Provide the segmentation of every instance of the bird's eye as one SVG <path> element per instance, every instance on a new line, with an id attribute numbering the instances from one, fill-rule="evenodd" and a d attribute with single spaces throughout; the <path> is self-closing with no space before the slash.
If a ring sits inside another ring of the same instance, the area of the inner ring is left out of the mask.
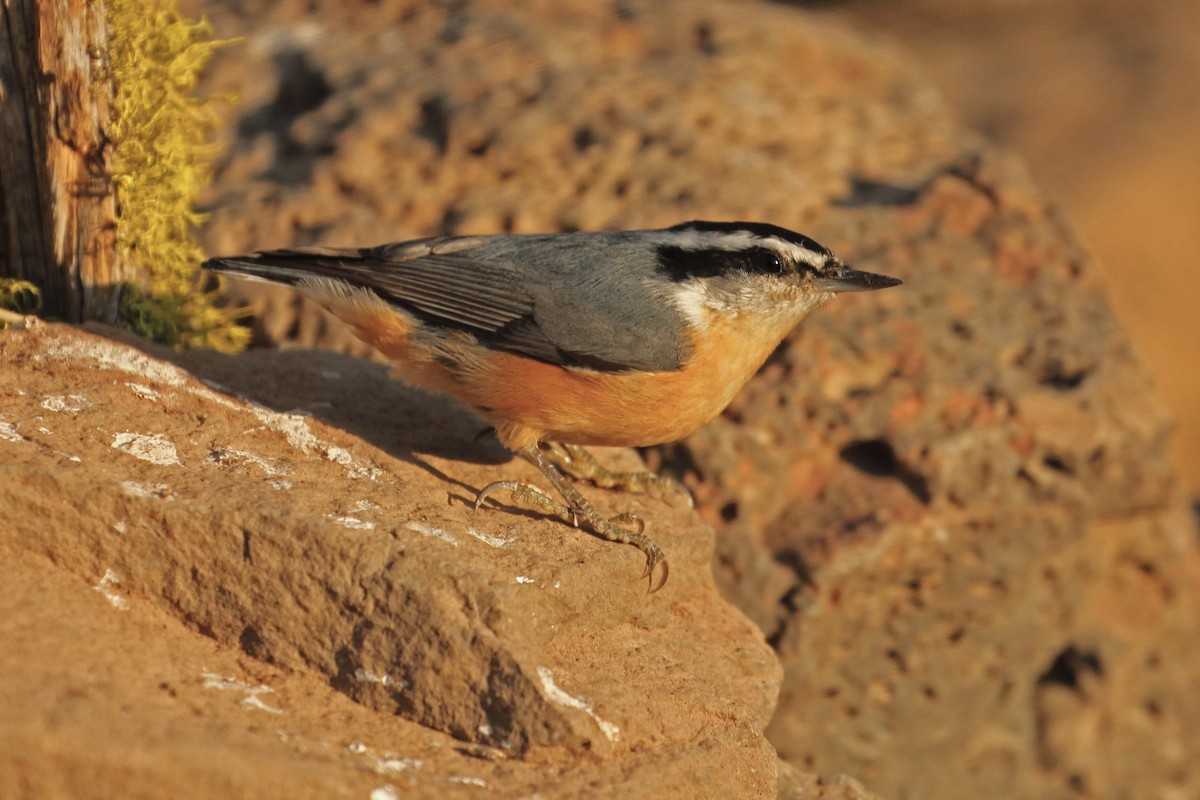
<path id="1" fill-rule="evenodd" d="M 779 254 L 767 248 L 755 248 L 745 252 L 745 264 L 749 271 L 761 274 L 782 274 L 787 270 Z"/>

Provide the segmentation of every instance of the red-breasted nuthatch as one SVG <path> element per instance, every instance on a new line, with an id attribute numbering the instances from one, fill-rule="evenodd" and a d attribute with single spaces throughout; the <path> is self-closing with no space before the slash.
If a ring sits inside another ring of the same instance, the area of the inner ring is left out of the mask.
<path id="1" fill-rule="evenodd" d="M 631 513 L 604 519 L 563 473 L 607 486 L 662 493 L 672 483 L 647 473 L 612 474 L 601 468 L 582 446 L 647 446 L 681 439 L 719 414 L 797 323 L 837 294 L 899 285 L 897 279 L 847 268 L 833 253 L 810 238 L 774 225 L 695 221 L 660 230 L 431 238 L 367 248 L 322 248 L 283 250 L 209 260 L 203 267 L 295 286 L 352 327 L 357 335 L 397 363 L 400 377 L 422 388 L 452 395 L 494 428 L 502 444 L 535 464 L 567 502 L 561 503 L 532 485 L 507 481 L 490 484 L 477 495 L 476 508 L 493 492 L 507 489 L 518 504 L 532 505 L 574 525 L 582 519 L 603 539 L 635 545 L 647 556 L 645 575 L 653 585 L 655 565 L 662 564 L 665 584 L 669 567 L 659 547 L 644 534 L 642 521 Z"/>

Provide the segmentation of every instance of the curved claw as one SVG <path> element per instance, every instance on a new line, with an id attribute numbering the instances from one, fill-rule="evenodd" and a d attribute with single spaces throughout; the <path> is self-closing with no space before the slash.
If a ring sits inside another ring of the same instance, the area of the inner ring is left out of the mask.
<path id="1" fill-rule="evenodd" d="M 523 485 L 513 481 L 496 481 L 486 486 L 480 490 L 475 501 L 474 507 L 477 511 L 486 499 L 494 492 L 499 490 L 516 491 Z"/>
<path id="2" fill-rule="evenodd" d="M 635 546 L 646 555 L 646 567 L 642 575 L 648 579 L 650 593 L 658 592 L 669 578 L 669 566 L 660 548 L 644 534 L 646 524 L 642 518 L 629 511 L 608 519 L 601 517 L 590 503 L 549 464 L 543 464 L 544 459 L 539 451 L 533 451 L 531 458 L 542 470 L 568 502 L 565 504 L 556 500 L 537 487 L 527 483 L 514 481 L 497 481 L 487 485 L 477 495 L 474 506 L 478 510 L 495 491 L 505 490 L 512 493 L 512 501 L 519 505 L 531 506 L 577 528 L 584 519 L 599 538 Z M 654 578 L 655 569 L 660 563 L 662 567 L 662 579 L 656 584 Z"/>
<path id="3" fill-rule="evenodd" d="M 636 475 L 642 475 L 641 491 L 649 495 L 673 504 L 675 503 L 675 498 L 681 498 L 687 509 L 695 508 L 695 499 L 691 490 L 682 482 L 673 478 L 661 476 L 654 473 L 632 473 Z"/>
<path id="4" fill-rule="evenodd" d="M 579 527 L 579 511 L 559 502 L 535 486 L 526 483 L 511 481 L 497 481 L 484 487 L 477 496 L 475 505 L 476 511 L 493 491 L 505 490 L 510 491 L 513 502 L 519 505 L 531 506 L 547 513 L 554 517 L 575 527 Z"/>
<path id="5" fill-rule="evenodd" d="M 695 497 L 690 488 L 681 482 L 677 481 L 672 481 L 677 488 L 678 493 L 680 493 L 686 502 L 686 508 L 690 510 L 695 508 Z"/>
<path id="6" fill-rule="evenodd" d="M 648 578 L 649 586 L 648 593 L 653 594 L 662 588 L 667 582 L 669 575 L 669 564 L 658 547 L 650 543 L 648 548 L 644 551 L 647 557 L 647 562 L 643 577 Z M 662 566 L 662 579 L 655 587 L 653 575 L 655 567 L 660 563 Z"/>
<path id="7" fill-rule="evenodd" d="M 611 518 L 610 522 L 617 524 L 636 524 L 637 527 L 636 534 L 640 535 L 644 533 L 646 527 L 645 522 L 641 517 L 631 512 L 626 512 Z"/>

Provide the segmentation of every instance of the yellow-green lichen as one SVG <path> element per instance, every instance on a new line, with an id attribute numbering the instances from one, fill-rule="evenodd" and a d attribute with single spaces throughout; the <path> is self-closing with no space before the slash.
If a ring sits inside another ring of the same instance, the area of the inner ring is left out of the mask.
<path id="1" fill-rule="evenodd" d="M 109 0 L 107 7 L 110 70 L 115 89 L 109 136 L 114 146 L 110 166 L 117 197 L 116 228 L 121 257 L 133 263 L 142 276 L 143 286 L 124 290 L 120 306 L 121 324 L 139 333 L 177 347 L 208 347 L 225 351 L 241 350 L 249 340 L 249 331 L 236 323 L 237 314 L 218 308 L 214 291 L 205 291 L 197 269 L 204 256 L 193 234 L 202 217 L 194 210 L 197 195 L 210 179 L 210 162 L 216 151 L 212 140 L 218 119 L 208 103 L 192 95 L 199 75 L 216 48 L 226 43 L 208 40 L 210 29 L 205 21 L 187 21 L 177 12 L 175 0 Z"/>
<path id="2" fill-rule="evenodd" d="M 41 309 L 42 299 L 40 290 L 32 282 L 11 278 L 0 278 L 0 313 L 0 330 L 7 328 L 11 322 L 19 320 L 22 315 L 34 313 Z"/>

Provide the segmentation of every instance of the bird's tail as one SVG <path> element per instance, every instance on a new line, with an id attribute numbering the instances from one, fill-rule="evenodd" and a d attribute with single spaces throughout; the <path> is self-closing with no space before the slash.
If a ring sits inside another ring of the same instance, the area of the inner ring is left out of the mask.
<path id="1" fill-rule="evenodd" d="M 210 259 L 202 264 L 202 269 L 230 274 L 257 280 L 292 285 L 317 277 L 331 278 L 356 283 L 355 277 L 358 270 L 354 264 L 362 258 L 362 251 L 355 248 L 313 248 L 304 250 L 288 249 L 262 252 L 246 255 Z"/>

